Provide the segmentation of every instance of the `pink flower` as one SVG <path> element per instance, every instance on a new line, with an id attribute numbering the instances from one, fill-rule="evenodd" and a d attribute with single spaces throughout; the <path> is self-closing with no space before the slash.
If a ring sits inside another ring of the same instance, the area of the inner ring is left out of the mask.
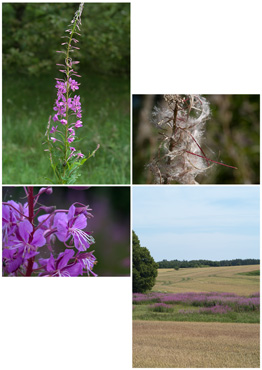
<path id="1" fill-rule="evenodd" d="M 83 127 L 82 122 L 81 120 L 77 120 L 74 127 L 77 128 Z"/>
<path id="2" fill-rule="evenodd" d="M 91 246 L 89 245 L 95 242 L 93 237 L 82 230 L 87 227 L 87 220 L 86 216 L 82 213 L 77 215 L 76 209 L 73 204 L 69 209 L 68 213 L 59 213 L 55 215 L 54 222 L 54 227 L 57 227 L 56 235 L 60 241 L 62 241 L 67 246 L 66 242 L 71 238 L 74 242 L 75 247 L 80 251 L 85 251 Z"/>
<path id="3" fill-rule="evenodd" d="M 58 115 L 59 114 L 55 114 L 53 118 L 53 120 L 54 122 L 59 120 Z"/>
<path id="4" fill-rule="evenodd" d="M 55 133 L 57 131 L 57 127 L 59 126 L 54 127 L 53 125 L 52 128 L 50 131 L 50 133 Z"/>
<path id="5" fill-rule="evenodd" d="M 74 91 L 79 89 L 79 87 L 77 86 L 81 85 L 71 78 L 69 78 L 69 82 L 71 90 Z"/>
<path id="6" fill-rule="evenodd" d="M 71 128 L 69 128 L 68 131 L 70 134 L 70 135 L 75 136 L 75 131 Z"/>

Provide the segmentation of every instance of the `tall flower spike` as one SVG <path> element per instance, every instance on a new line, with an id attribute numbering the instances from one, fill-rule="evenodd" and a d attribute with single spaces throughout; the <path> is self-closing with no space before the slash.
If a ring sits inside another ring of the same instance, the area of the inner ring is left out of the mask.
<path id="1" fill-rule="evenodd" d="M 49 121 L 46 135 L 51 165 L 53 169 L 58 183 L 74 183 L 79 175 L 78 171 L 87 159 L 94 155 L 99 146 L 87 157 L 78 150 L 71 152 L 72 142 L 77 141 L 76 130 L 83 127 L 82 116 L 82 109 L 79 95 L 78 94 L 80 83 L 73 78 L 81 77 L 75 69 L 75 65 L 79 64 L 79 61 L 74 61 L 71 55 L 80 48 L 75 46 L 78 42 L 75 35 L 81 36 L 79 32 L 80 31 L 81 19 L 84 3 L 81 3 L 66 31 L 67 35 L 62 37 L 65 41 L 61 44 L 64 50 L 60 50 L 56 52 L 65 55 L 65 64 L 56 64 L 60 67 L 59 71 L 65 75 L 63 79 L 56 77 L 56 83 L 57 95 L 54 106 L 54 113 L 52 120 L 58 125 L 50 127 L 50 119 Z"/>
<path id="2" fill-rule="evenodd" d="M 216 163 L 227 167 L 236 168 L 208 159 L 200 145 L 205 132 L 205 124 L 210 116 L 210 108 L 209 103 L 205 98 L 200 95 L 163 95 L 168 106 L 161 109 L 155 107 L 153 113 L 153 124 L 160 130 L 161 140 L 158 151 L 158 154 L 148 166 L 153 174 L 155 183 L 166 184 L 174 182 L 185 184 L 198 184 L 195 179 L 197 175 L 203 173 L 211 167 L 212 163 Z"/>

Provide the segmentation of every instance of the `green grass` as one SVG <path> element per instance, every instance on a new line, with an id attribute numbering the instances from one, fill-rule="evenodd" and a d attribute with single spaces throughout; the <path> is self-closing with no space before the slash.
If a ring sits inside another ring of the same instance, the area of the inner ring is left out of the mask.
<path id="1" fill-rule="evenodd" d="M 94 157 L 88 160 L 81 169 L 81 175 L 78 180 L 78 184 L 130 184 L 130 94 L 129 79 L 112 76 L 99 76 L 87 71 L 84 73 L 88 78 L 82 78 L 79 92 L 81 97 L 84 127 L 77 132 L 82 139 L 76 146 L 86 155 L 90 154 L 100 143 L 100 148 Z M 29 77 L 18 75 L 3 75 L 3 126 L 2 130 L 3 150 L 2 155 L 3 173 L 2 178 L 3 184 L 42 184 L 47 182 L 46 178 L 54 178 L 50 165 L 48 155 L 44 150 L 43 142 L 49 116 L 53 113 L 53 107 L 56 95 L 54 76 Z"/>
<path id="2" fill-rule="evenodd" d="M 141 320 L 174 321 L 179 321 L 202 322 L 216 322 L 239 323 L 259 323 L 260 319 L 259 311 L 234 312 L 230 312 L 223 314 L 213 314 L 201 313 L 197 312 L 200 307 L 195 307 L 183 304 L 177 304 L 173 305 L 173 311 L 167 312 L 155 312 L 149 308 L 150 304 L 141 304 L 137 305 L 133 305 L 133 320 Z M 179 313 L 179 310 L 184 310 L 182 309 L 188 310 L 188 309 L 197 311 L 195 313 L 185 314 Z"/>
<path id="3" fill-rule="evenodd" d="M 239 275 L 252 276 L 260 276 L 260 270 L 256 270 L 252 271 L 242 273 L 239 273 Z"/>

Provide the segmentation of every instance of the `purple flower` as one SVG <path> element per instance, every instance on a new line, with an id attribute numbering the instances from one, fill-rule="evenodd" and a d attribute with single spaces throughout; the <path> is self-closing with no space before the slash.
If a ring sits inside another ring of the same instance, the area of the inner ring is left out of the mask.
<path id="1" fill-rule="evenodd" d="M 67 212 L 60 210 L 56 210 L 54 206 L 48 206 L 38 203 L 39 197 L 43 194 L 52 194 L 52 187 L 43 187 L 34 194 L 33 187 L 25 187 L 25 191 L 27 198 L 27 202 L 23 205 L 14 201 L 4 202 L 2 212 L 3 222 L 2 226 L 3 230 L 3 237 L 2 242 L 3 250 L 2 255 L 3 271 L 3 275 L 16 276 L 30 276 L 37 273 L 41 276 L 76 276 L 83 275 L 83 272 L 97 276 L 92 270 L 96 262 L 96 259 L 92 252 L 85 252 L 94 241 L 93 237 L 83 230 L 87 225 L 87 218 L 93 217 L 88 206 L 77 202 L 77 207 L 73 204 Z M 59 254 L 55 259 L 53 255 L 53 247 L 57 239 L 64 242 L 65 246 L 70 248 Z M 45 246 L 51 253 L 48 259 L 39 258 L 39 253 L 38 248 Z M 45 214 L 38 216 L 39 212 L 45 212 Z M 73 246 L 78 250 L 76 255 Z M 73 155 L 75 150 L 71 150 Z M 34 224 L 29 221 L 34 220 Z"/>
<path id="2" fill-rule="evenodd" d="M 70 134 L 70 135 L 75 136 L 75 132 L 73 128 L 69 128 L 68 131 Z"/>
<path id="3" fill-rule="evenodd" d="M 69 263 L 69 260 L 73 258 L 74 254 L 74 250 L 68 249 L 63 252 L 59 254 L 58 258 L 55 260 L 52 254 L 51 254 L 50 258 L 45 262 L 47 262 L 45 267 L 48 274 L 48 276 L 59 277 L 63 277 L 78 276 L 83 273 L 82 272 L 82 267 L 81 263 L 74 261 L 71 263 Z"/>
<path id="4" fill-rule="evenodd" d="M 53 118 L 54 123 L 55 122 L 59 120 L 58 115 L 59 114 L 55 114 Z"/>
<path id="5" fill-rule="evenodd" d="M 83 127 L 82 122 L 81 120 L 77 120 L 74 126 L 76 128 L 78 128 Z"/>
<path id="6" fill-rule="evenodd" d="M 66 105 L 64 101 L 61 102 L 61 100 L 60 102 L 58 98 L 55 103 L 56 103 L 56 106 L 54 108 L 55 111 L 57 111 L 57 115 L 60 115 L 65 116 L 66 112 Z M 64 99 L 64 96 L 63 97 Z"/>
<path id="7" fill-rule="evenodd" d="M 43 231 L 43 234 L 46 239 L 48 249 L 52 251 L 51 244 L 55 242 L 56 238 L 54 232 L 53 224 L 54 216 L 55 215 L 46 214 L 38 217 L 39 225 L 38 227 Z"/>
<path id="8" fill-rule="evenodd" d="M 23 248 L 16 249 L 10 249 L 4 248 L 3 251 L 2 255 L 3 261 L 3 269 L 9 274 L 11 274 L 18 270 L 18 269 L 21 265 L 23 262 L 23 258 L 22 256 L 23 252 Z"/>
<path id="9" fill-rule="evenodd" d="M 13 200 L 6 202 L 11 205 L 3 205 L 2 208 L 2 218 L 3 240 L 4 245 L 8 240 L 8 236 L 15 232 L 17 228 L 20 221 L 25 219 L 25 216 L 28 216 L 28 205 L 26 202 L 24 206 L 22 204 L 14 202 Z"/>
<path id="10" fill-rule="evenodd" d="M 76 208 L 73 204 L 69 209 L 68 213 L 56 213 L 54 220 L 54 225 L 57 229 L 56 235 L 60 241 L 62 241 L 67 247 L 68 245 L 66 243 L 72 236 L 71 243 L 74 242 L 74 246 L 80 251 L 85 251 L 95 242 L 93 237 L 82 230 L 87 227 L 87 221 L 86 216 L 82 213 L 78 214 L 76 211 Z"/>
<path id="11" fill-rule="evenodd" d="M 53 125 L 52 128 L 50 131 L 50 133 L 55 133 L 57 131 L 57 127 L 59 126 L 54 127 Z"/>
<path id="12" fill-rule="evenodd" d="M 78 259 L 81 264 L 84 270 L 85 268 L 87 273 L 87 274 L 91 273 L 94 276 L 98 276 L 92 270 L 94 266 L 96 263 L 96 259 L 94 255 L 93 254 L 94 251 L 91 252 L 83 253 L 78 256 Z"/>
<path id="13" fill-rule="evenodd" d="M 80 96 L 75 95 L 73 99 L 73 101 L 71 98 L 69 102 L 68 100 L 68 104 L 69 108 L 73 110 L 73 112 L 81 112 L 81 109 Z"/>
<path id="14" fill-rule="evenodd" d="M 65 82 L 59 81 L 58 80 L 55 87 L 58 89 L 58 94 L 62 94 L 66 93 L 66 86 Z"/>
<path id="15" fill-rule="evenodd" d="M 71 78 L 69 78 L 69 82 L 71 90 L 74 91 L 79 89 L 79 87 L 77 86 L 81 85 Z"/>
<path id="16" fill-rule="evenodd" d="M 46 243 L 46 239 L 44 238 L 43 233 L 40 229 L 33 232 L 33 225 L 27 220 L 23 220 L 25 221 L 20 222 L 18 226 L 18 231 L 15 236 L 9 238 L 8 245 L 9 249 L 23 248 L 23 257 L 26 259 L 30 258 L 34 256 L 39 253 L 36 252 L 38 247 L 42 247 Z"/>

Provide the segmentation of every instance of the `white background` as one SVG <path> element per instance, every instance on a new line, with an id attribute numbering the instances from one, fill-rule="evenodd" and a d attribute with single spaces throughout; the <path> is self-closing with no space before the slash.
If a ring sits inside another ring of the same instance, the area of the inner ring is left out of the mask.
<path id="1" fill-rule="evenodd" d="M 158 0 L 131 0 L 131 94 L 195 93 L 206 94 L 261 94 L 261 14 L 262 2 L 258 0 Z M 36 370 L 98 369 L 127 370 L 132 368 L 132 278 L 99 278 L 83 278 L 55 279 L 28 278 L 18 279 L 0 278 L 1 309 L 0 316 L 0 327 L 1 337 L 0 354 L 1 368 L 7 370 L 19 369 Z"/>

